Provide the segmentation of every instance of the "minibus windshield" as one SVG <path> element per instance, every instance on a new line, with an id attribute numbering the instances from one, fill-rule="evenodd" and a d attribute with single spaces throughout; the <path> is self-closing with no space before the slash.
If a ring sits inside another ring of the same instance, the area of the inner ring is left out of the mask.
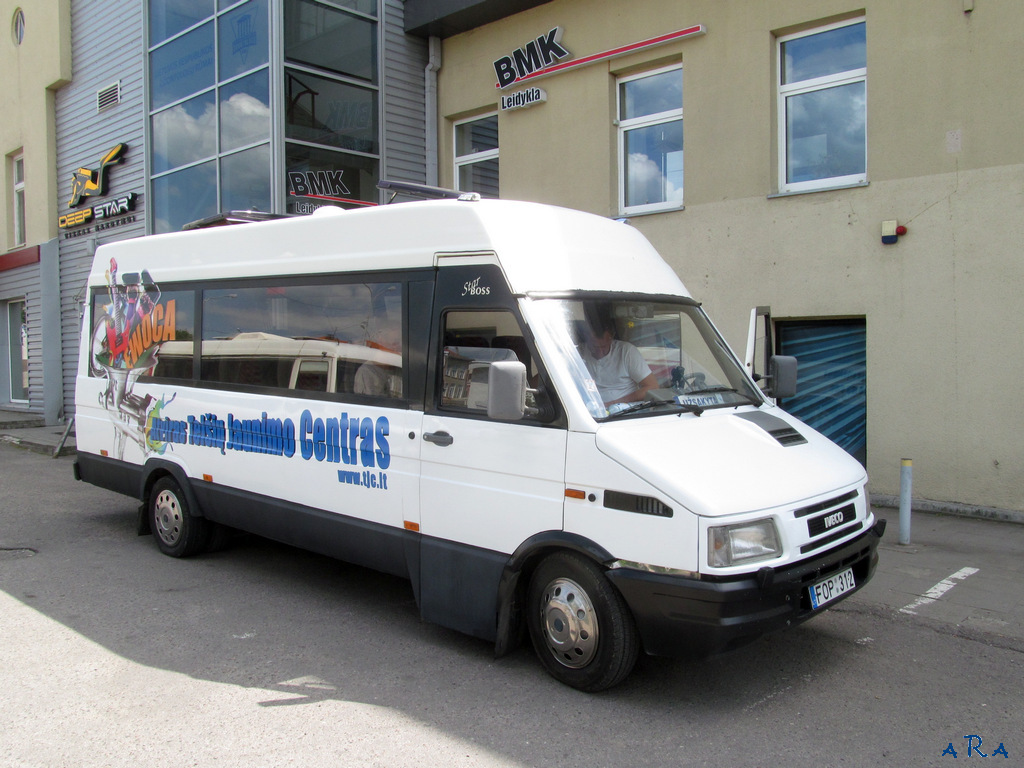
<path id="1" fill-rule="evenodd" d="M 655 415 L 683 411 L 699 414 L 706 409 L 761 404 L 765 402 L 698 304 L 691 301 L 638 298 L 548 298 L 533 300 L 529 310 L 536 324 L 558 350 L 559 363 L 564 365 L 591 415 L 598 419 L 614 418 L 628 414 Z"/>

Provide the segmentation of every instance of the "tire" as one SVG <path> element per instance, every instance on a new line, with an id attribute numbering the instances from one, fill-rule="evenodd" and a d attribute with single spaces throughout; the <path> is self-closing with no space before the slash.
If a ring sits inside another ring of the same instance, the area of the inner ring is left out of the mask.
<path id="1" fill-rule="evenodd" d="M 149 519 L 151 530 L 160 551 L 172 557 L 185 557 L 193 555 L 204 550 L 209 540 L 210 526 L 206 519 L 191 514 L 185 496 L 177 482 L 169 475 L 156 480 L 149 497 Z"/>
<path id="2" fill-rule="evenodd" d="M 630 673 L 638 656 L 639 642 L 634 620 L 623 598 L 605 577 L 598 565 L 582 556 L 571 552 L 559 552 L 544 559 L 534 572 L 529 584 L 526 604 L 528 629 L 535 651 L 546 670 L 559 681 L 585 692 L 597 692 L 618 684 Z"/>

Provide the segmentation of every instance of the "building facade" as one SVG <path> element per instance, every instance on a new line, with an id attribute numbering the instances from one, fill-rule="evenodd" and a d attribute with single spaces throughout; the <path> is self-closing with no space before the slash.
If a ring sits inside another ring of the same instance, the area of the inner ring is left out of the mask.
<path id="1" fill-rule="evenodd" d="M 144 3 L 122 3 L 111 0 L 72 0 L 70 22 L 75 79 L 56 93 L 58 208 L 52 219 L 59 232 L 63 408 L 72 414 L 84 286 L 97 247 L 105 242 L 178 230 L 185 224 L 232 210 L 306 214 L 323 205 L 354 206 L 380 203 L 379 177 L 424 183 L 431 158 L 424 136 L 428 41 L 405 33 L 400 0 L 148 0 Z"/>
<path id="2" fill-rule="evenodd" d="M 4 73 L 6 85 L 0 93 L 0 153 L 3 157 L 3 181 L 0 187 L 0 329 L 0 408 L 36 414 L 52 425 L 63 416 L 60 381 L 60 322 L 57 225 L 57 194 L 55 94 L 71 78 L 70 0 L 35 0 L 31 2 L 0 2 L 0 19 L 8 25 L 0 40 L 0 72 Z"/>
<path id="3" fill-rule="evenodd" d="M 899 490 L 901 458 L 914 460 L 914 496 L 949 504 L 1018 510 L 1024 507 L 1024 449 L 1019 438 L 1022 417 L 1004 402 L 1024 373 L 1019 301 L 1024 282 L 1021 260 L 1024 153 L 1020 72 L 1024 69 L 1024 10 L 1012 3 L 904 1 L 784 0 L 648 0 L 628 5 L 610 0 L 560 0 L 515 3 L 407 0 L 406 21 L 411 33 L 442 36 L 438 90 L 440 182 L 486 194 L 558 204 L 628 220 L 650 239 L 714 317 L 735 350 L 744 352 L 751 309 L 771 305 L 769 346 L 801 359 L 800 394 L 783 405 L 842 444 L 868 467 L 873 493 L 894 496 Z"/>

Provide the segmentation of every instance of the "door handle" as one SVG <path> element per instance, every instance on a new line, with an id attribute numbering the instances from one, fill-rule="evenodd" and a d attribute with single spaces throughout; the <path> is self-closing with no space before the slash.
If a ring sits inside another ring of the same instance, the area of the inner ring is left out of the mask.
<path id="1" fill-rule="evenodd" d="M 454 441 L 453 436 L 443 430 L 439 432 L 429 432 L 423 434 L 423 439 L 440 446 L 450 446 Z"/>

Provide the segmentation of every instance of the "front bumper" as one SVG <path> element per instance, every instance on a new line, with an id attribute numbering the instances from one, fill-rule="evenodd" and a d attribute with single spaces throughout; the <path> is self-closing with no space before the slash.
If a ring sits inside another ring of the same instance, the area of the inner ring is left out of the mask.
<path id="1" fill-rule="evenodd" d="M 853 571 L 857 588 L 838 599 L 844 599 L 868 583 L 878 562 L 877 547 L 885 528 L 885 521 L 879 521 L 870 529 L 853 540 L 814 557 L 778 569 L 764 568 L 755 573 L 722 579 L 693 579 L 622 568 L 608 571 L 607 576 L 621 593 L 632 611 L 646 653 L 659 656 L 706 656 L 729 651 L 747 644 L 767 633 L 794 626 L 822 611 L 812 609 L 808 587 L 850 567 Z"/>

